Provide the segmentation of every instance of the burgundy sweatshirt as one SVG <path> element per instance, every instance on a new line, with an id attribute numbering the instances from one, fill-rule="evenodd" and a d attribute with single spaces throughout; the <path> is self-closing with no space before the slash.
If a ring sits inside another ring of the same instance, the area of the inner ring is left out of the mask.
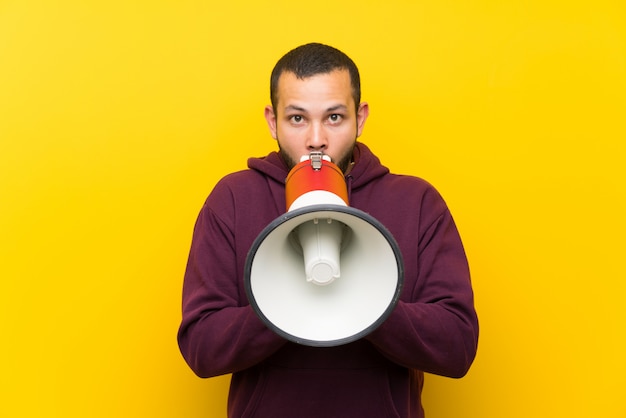
<path id="1" fill-rule="evenodd" d="M 451 377 L 463 377 L 477 354 L 478 324 L 466 255 L 454 221 L 443 199 L 431 185 L 419 178 L 392 174 L 364 144 L 358 142 L 354 156 L 355 165 L 347 177 L 350 206 L 366 212 L 381 222 L 392 234 L 400 247 L 404 263 L 404 285 L 399 303 L 383 324 L 361 340 L 334 347 L 311 347 L 289 342 L 268 329 L 249 305 L 243 283 L 246 256 L 256 237 L 268 224 L 285 212 L 285 181 L 288 171 L 278 154 L 274 152 L 263 158 L 251 158 L 248 162 L 249 169 L 226 176 L 213 189 L 201 210 L 195 226 L 183 289 L 183 316 L 178 335 L 180 349 L 191 369 L 201 378 L 233 373 L 228 403 L 228 417 L 316 418 L 323 417 L 424 417 L 420 400 L 424 372 Z"/>

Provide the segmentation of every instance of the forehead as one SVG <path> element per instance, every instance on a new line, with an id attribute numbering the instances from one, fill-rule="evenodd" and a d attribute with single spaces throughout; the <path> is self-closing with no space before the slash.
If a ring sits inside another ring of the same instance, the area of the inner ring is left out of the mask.
<path id="1" fill-rule="evenodd" d="M 335 70 L 331 72 L 319 74 L 304 78 L 299 78 L 292 72 L 284 72 L 280 77 L 278 81 L 278 106 L 283 107 L 291 105 L 295 103 L 301 104 L 312 103 L 328 103 L 332 102 L 346 106 L 353 105 L 352 89 L 350 76 L 348 70 Z"/>

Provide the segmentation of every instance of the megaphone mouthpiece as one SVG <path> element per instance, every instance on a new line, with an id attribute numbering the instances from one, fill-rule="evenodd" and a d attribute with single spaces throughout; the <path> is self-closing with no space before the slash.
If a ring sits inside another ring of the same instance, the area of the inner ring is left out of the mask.
<path id="1" fill-rule="evenodd" d="M 302 161 L 292 168 L 287 177 L 285 185 L 286 203 L 287 211 L 289 211 L 313 204 L 321 204 L 326 203 L 348 206 L 348 194 L 344 176 L 339 167 L 330 161 L 330 158 L 317 152 L 307 156 L 303 156 Z"/>

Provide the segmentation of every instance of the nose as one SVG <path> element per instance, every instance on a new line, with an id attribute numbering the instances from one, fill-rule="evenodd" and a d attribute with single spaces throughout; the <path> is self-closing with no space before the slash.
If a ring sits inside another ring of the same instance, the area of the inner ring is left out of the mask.
<path id="1" fill-rule="evenodd" d="M 307 141 L 306 146 L 309 151 L 323 151 L 327 149 L 328 145 L 328 141 L 326 133 L 322 125 L 317 123 L 311 124 L 309 132 L 307 136 Z"/>

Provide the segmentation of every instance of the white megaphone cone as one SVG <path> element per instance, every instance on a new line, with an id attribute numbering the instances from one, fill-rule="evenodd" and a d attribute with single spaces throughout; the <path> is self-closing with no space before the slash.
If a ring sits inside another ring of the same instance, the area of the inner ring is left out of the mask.
<path id="1" fill-rule="evenodd" d="M 290 341 L 312 346 L 334 346 L 347 343 L 363 337 L 380 325 L 392 311 L 399 298 L 403 281 L 403 264 L 399 249 L 393 237 L 380 222 L 364 212 L 349 206 L 345 179 L 340 169 L 321 153 L 317 152 L 303 158 L 290 172 L 286 180 L 286 194 L 287 212 L 272 222 L 258 235 L 247 256 L 244 274 L 244 284 L 251 306 L 268 327 Z"/>

